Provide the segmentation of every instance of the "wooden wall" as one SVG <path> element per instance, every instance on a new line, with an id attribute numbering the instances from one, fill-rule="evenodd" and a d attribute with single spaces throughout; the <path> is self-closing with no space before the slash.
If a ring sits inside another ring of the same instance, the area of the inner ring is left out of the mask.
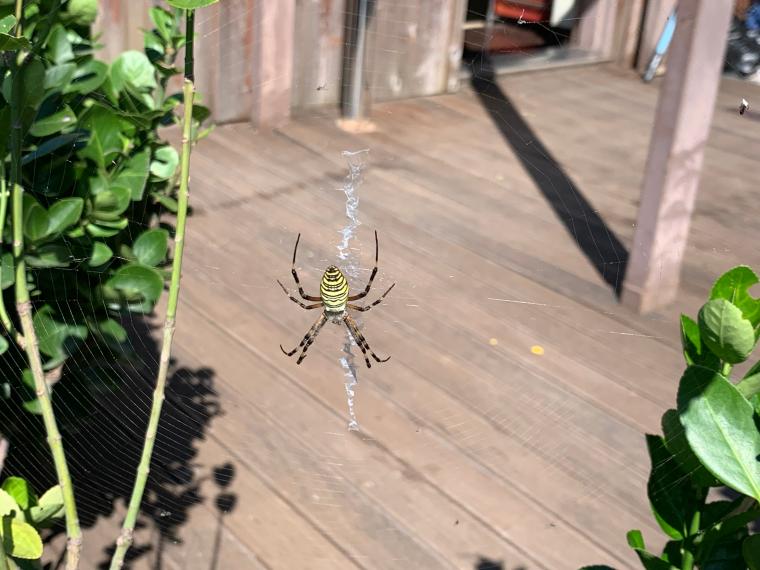
<path id="1" fill-rule="evenodd" d="M 218 4 L 200 11 L 197 17 L 196 72 L 199 91 L 219 122 L 253 120 L 258 123 L 275 125 L 292 112 L 324 105 L 337 105 L 340 97 L 345 0 L 222 0 Z M 376 0 L 376 9 L 369 28 L 368 53 L 372 100 L 384 100 L 434 94 L 457 89 L 463 37 L 462 26 L 467 0 Z M 148 8 L 160 0 L 102 0 L 97 26 L 102 33 L 103 57 L 111 59 L 126 49 L 142 49 L 142 28 L 149 27 Z"/>

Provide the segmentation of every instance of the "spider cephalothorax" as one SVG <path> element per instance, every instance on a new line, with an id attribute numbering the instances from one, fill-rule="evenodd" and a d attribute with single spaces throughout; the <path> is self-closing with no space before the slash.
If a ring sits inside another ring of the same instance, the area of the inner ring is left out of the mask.
<path id="1" fill-rule="evenodd" d="M 343 323 L 347 328 L 364 355 L 367 368 L 372 367 L 368 355 L 372 356 L 377 362 L 386 362 L 390 357 L 383 359 L 379 357 L 371 350 L 367 341 L 359 330 L 356 321 L 348 314 L 348 309 L 364 312 L 379 304 L 396 284 L 392 284 L 375 302 L 365 306 L 354 305 L 350 302 L 362 299 L 368 295 L 378 270 L 377 264 L 379 250 L 377 232 L 375 232 L 376 249 L 375 264 L 366 287 L 363 291 L 353 296 L 349 295 L 349 287 L 346 277 L 340 269 L 333 265 L 329 266 L 324 272 L 320 285 L 320 296 L 307 295 L 302 287 L 295 267 L 295 263 L 300 234 L 298 236 L 294 249 L 291 272 L 302 299 L 314 302 L 310 304 L 305 303 L 291 294 L 278 279 L 278 283 L 291 300 L 308 310 L 322 308 L 323 312 L 296 348 L 288 352 L 280 345 L 281 350 L 288 356 L 295 354 L 298 350 L 303 349 L 296 363 L 302 362 L 309 347 L 314 341 L 318 333 L 328 320 L 338 324 Z"/>

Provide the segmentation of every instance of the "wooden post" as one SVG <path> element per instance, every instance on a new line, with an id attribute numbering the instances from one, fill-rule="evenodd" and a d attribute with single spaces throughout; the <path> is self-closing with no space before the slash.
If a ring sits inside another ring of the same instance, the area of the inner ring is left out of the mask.
<path id="1" fill-rule="evenodd" d="M 613 42 L 613 59 L 616 64 L 626 68 L 634 68 L 639 41 L 642 31 L 642 23 L 645 0 L 618 0 L 618 5 Z"/>
<path id="2" fill-rule="evenodd" d="M 261 127 L 274 128 L 284 124 L 290 117 L 294 56 L 295 7 L 296 0 L 256 0 L 254 25 L 258 33 L 254 40 L 255 48 L 253 52 L 253 101 L 251 117 L 253 123 Z"/>
<path id="3" fill-rule="evenodd" d="M 667 304 L 675 298 L 702 164 L 722 71 L 724 53 L 734 0 L 680 0 L 678 6 L 678 22 L 668 56 L 668 66 L 660 94 L 644 177 L 634 243 L 629 257 L 622 299 L 623 303 L 640 312 L 647 312 Z"/>
<path id="4" fill-rule="evenodd" d="M 580 4 L 580 20 L 572 33 L 571 40 L 574 46 L 593 52 L 605 58 L 612 56 L 614 39 L 615 19 L 618 7 L 616 0 L 586 0 Z"/>

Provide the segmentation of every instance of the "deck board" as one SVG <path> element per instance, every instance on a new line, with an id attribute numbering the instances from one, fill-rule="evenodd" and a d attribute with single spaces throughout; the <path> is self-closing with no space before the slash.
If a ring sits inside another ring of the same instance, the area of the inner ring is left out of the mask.
<path id="1" fill-rule="evenodd" d="M 226 515 L 220 559 L 236 567 L 247 555 L 260 568 L 474 568 L 481 558 L 503 561 L 505 569 L 573 570 L 584 564 L 608 564 L 620 570 L 639 566 L 624 540 L 627 529 L 641 528 L 654 548 L 664 543 L 645 501 L 648 461 L 642 432 L 659 430 L 659 416 L 672 405 L 682 364 L 677 327 L 678 312 L 695 313 L 718 273 L 739 262 L 760 268 L 757 244 L 736 229 L 757 229 L 754 168 L 760 147 L 760 115 L 737 116 L 737 97 L 760 100 L 758 87 L 726 80 L 721 88 L 685 263 L 683 288 L 677 302 L 653 315 L 639 316 L 622 307 L 539 190 L 470 86 L 458 94 L 378 104 L 372 109 L 378 132 L 359 136 L 337 130 L 333 111 L 317 109 L 272 133 L 258 133 L 246 125 L 222 126 L 192 154 L 192 206 L 176 345 L 178 364 L 212 368 L 223 411 L 199 446 L 198 462 L 207 467 L 228 457 L 237 471 L 228 491 L 237 495 L 235 510 Z M 630 245 L 658 87 L 612 67 L 594 66 L 500 77 L 499 86 L 562 170 L 551 176 L 566 176 L 625 247 Z M 393 356 L 388 363 L 360 369 L 356 408 L 362 432 L 347 432 L 346 399 L 339 362 L 343 331 L 326 326 L 301 367 L 282 355 L 277 345 L 294 346 L 318 315 L 291 304 L 274 282 L 280 278 L 292 289 L 288 266 L 296 233 L 302 233 L 298 264 L 304 288 L 314 292 L 323 267 L 334 261 L 346 204 L 340 188 L 348 169 L 340 151 L 370 148 L 359 210 L 358 249 L 365 279 L 372 264 L 372 229 L 380 232 L 380 271 L 370 298 L 397 282 L 386 302 L 360 317 L 374 351 Z M 192 543 L 165 546 L 166 568 L 209 568 L 209 534 L 217 522 L 212 486 L 200 489 L 206 500 L 177 531 Z M 533 345 L 544 347 L 542 357 L 530 352 Z"/>

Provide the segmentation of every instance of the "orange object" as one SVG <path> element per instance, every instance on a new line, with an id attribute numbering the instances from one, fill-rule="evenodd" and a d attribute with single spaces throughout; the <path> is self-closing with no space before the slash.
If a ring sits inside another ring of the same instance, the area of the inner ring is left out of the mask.
<path id="1" fill-rule="evenodd" d="M 495 7 L 495 14 L 500 17 L 521 20 L 527 22 L 538 22 L 550 20 L 551 2 L 548 0 L 527 0 L 521 1 L 497 0 Z"/>

